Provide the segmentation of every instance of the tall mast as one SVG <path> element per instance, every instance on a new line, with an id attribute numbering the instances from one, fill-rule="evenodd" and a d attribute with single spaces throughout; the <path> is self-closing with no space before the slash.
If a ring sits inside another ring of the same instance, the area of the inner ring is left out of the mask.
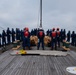
<path id="1" fill-rule="evenodd" d="M 42 27 L 42 0 L 40 0 L 40 27 Z"/>

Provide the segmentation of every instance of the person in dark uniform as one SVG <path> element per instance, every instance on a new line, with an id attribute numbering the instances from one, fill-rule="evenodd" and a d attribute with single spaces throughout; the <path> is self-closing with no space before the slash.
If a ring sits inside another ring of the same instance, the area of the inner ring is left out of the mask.
<path id="1" fill-rule="evenodd" d="M 41 27 L 38 31 L 37 38 L 38 36 L 38 44 L 37 49 L 38 51 L 41 43 L 42 45 L 43 51 L 44 49 L 44 40 L 45 34 L 43 29 Z"/>
<path id="2" fill-rule="evenodd" d="M 72 45 L 74 46 L 75 40 L 75 32 L 73 31 L 71 35 L 71 41 L 72 39 L 71 44 Z"/>
<path id="3" fill-rule="evenodd" d="M 37 29 L 38 28 L 34 29 L 34 34 L 36 37 L 37 33 Z"/>
<path id="4" fill-rule="evenodd" d="M 67 36 L 67 41 L 70 42 L 70 39 L 71 35 L 70 31 L 68 31 Z"/>
<path id="5" fill-rule="evenodd" d="M 2 36 L 0 33 L 0 48 L 2 46 L 1 44 L 1 40 Z"/>
<path id="6" fill-rule="evenodd" d="M 20 40 L 20 29 L 18 28 L 16 28 L 16 40 Z"/>
<path id="7" fill-rule="evenodd" d="M 31 32 L 31 36 L 34 36 L 34 30 L 32 28 Z"/>
<path id="8" fill-rule="evenodd" d="M 3 30 L 2 35 L 2 46 L 6 45 L 6 34 L 5 30 Z"/>
<path id="9" fill-rule="evenodd" d="M 16 40 L 18 40 L 18 28 L 16 28 Z"/>
<path id="10" fill-rule="evenodd" d="M 21 42 L 22 40 L 23 42 L 24 32 L 22 29 L 20 33 L 22 34 L 20 34 L 21 38 Z"/>
<path id="11" fill-rule="evenodd" d="M 51 37 L 52 33 L 52 29 L 50 29 L 49 34 Z"/>
<path id="12" fill-rule="evenodd" d="M 11 36 L 10 37 L 11 33 L 11 32 L 9 28 L 7 28 L 7 33 L 6 31 L 7 35 L 7 44 L 10 44 L 11 42 L 10 38 Z"/>
<path id="13" fill-rule="evenodd" d="M 60 41 L 63 42 L 63 29 L 61 29 L 60 34 L 60 38 L 61 36 Z"/>
<path id="14" fill-rule="evenodd" d="M 51 42 L 52 46 L 51 44 L 52 48 L 51 48 L 53 51 L 55 45 L 55 50 L 57 50 L 57 41 L 55 28 L 53 28 L 51 35 L 52 41 Z"/>
<path id="15" fill-rule="evenodd" d="M 21 40 L 21 33 L 19 27 L 18 30 L 18 40 Z"/>
<path id="16" fill-rule="evenodd" d="M 50 34 L 49 28 L 46 33 L 47 36 L 49 36 L 49 32 Z"/>
<path id="17" fill-rule="evenodd" d="M 22 46 L 23 46 L 23 50 L 25 50 L 25 47 L 29 47 L 27 48 L 31 49 L 30 46 L 30 33 L 28 28 L 25 28 L 24 30 L 24 34 Z"/>
<path id="18" fill-rule="evenodd" d="M 59 48 L 60 46 L 60 33 L 59 28 L 57 28 L 56 35 L 58 46 Z"/>
<path id="19" fill-rule="evenodd" d="M 66 30 L 64 28 L 63 35 L 64 35 L 63 40 L 67 39 L 66 38 Z"/>
<path id="20" fill-rule="evenodd" d="M 15 34 L 16 34 L 13 28 L 12 29 L 11 33 L 12 35 L 12 44 L 15 40 Z"/>
<path id="21" fill-rule="evenodd" d="M 75 34 L 75 42 L 74 40 L 75 44 L 74 46 L 76 47 L 76 32 Z"/>

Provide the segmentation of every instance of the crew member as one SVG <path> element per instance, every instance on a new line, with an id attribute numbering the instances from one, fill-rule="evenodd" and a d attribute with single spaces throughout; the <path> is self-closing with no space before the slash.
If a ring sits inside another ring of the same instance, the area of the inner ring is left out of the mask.
<path id="1" fill-rule="evenodd" d="M 10 44 L 11 42 L 10 38 L 11 36 L 11 32 L 9 28 L 7 28 L 7 44 Z"/>
<path id="2" fill-rule="evenodd" d="M 2 46 L 6 45 L 6 34 L 5 30 L 3 30 L 2 35 Z"/>
<path id="3" fill-rule="evenodd" d="M 58 27 L 57 29 L 56 36 L 57 40 L 57 44 L 59 48 L 60 46 L 60 32 Z"/>
<path id="4" fill-rule="evenodd" d="M 44 40 L 45 34 L 43 29 L 41 27 L 38 31 L 38 35 L 37 33 L 38 39 L 38 45 L 37 47 L 38 51 L 41 43 L 42 45 L 43 51 L 44 49 Z"/>
<path id="5" fill-rule="evenodd" d="M 51 40 L 52 48 L 51 48 L 53 51 L 55 45 L 55 50 L 57 50 L 57 41 L 55 28 L 54 27 L 51 34 L 52 42 Z"/>
<path id="6" fill-rule="evenodd" d="M 11 33 L 12 35 L 12 44 L 15 40 L 15 32 L 13 28 L 12 29 Z"/>
<path id="7" fill-rule="evenodd" d="M 27 47 L 30 49 L 30 33 L 28 28 L 25 28 L 24 31 L 23 43 L 22 44 L 24 51 L 26 46 Z"/>
<path id="8" fill-rule="evenodd" d="M 70 42 L 70 38 L 71 36 L 70 31 L 68 31 L 67 36 L 67 41 Z"/>

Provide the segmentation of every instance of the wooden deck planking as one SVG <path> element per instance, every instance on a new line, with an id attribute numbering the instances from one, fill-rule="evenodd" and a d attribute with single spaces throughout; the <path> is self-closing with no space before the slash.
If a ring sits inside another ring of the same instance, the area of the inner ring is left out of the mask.
<path id="1" fill-rule="evenodd" d="M 76 66 L 76 60 L 75 56 L 76 58 L 76 53 L 74 52 L 70 52 L 70 55 L 69 55 L 65 57 L 60 57 L 46 56 L 38 56 L 34 55 L 33 57 L 33 55 L 27 56 L 29 55 L 25 56 L 11 56 L 9 53 L 9 51 L 6 52 L 0 55 L 0 75 L 74 75 L 69 73 L 66 71 L 66 69 L 67 67 L 72 66 Z"/>

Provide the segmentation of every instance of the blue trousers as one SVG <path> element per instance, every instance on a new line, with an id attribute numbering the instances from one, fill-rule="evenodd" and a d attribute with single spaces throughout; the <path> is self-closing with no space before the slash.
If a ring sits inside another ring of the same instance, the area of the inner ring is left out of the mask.
<path id="1" fill-rule="evenodd" d="M 52 50 L 54 49 L 54 45 L 56 50 L 57 50 L 57 40 L 56 39 L 52 39 L 52 44 L 51 42 L 52 46 Z"/>
<path id="2" fill-rule="evenodd" d="M 30 49 L 30 39 L 25 37 L 23 39 L 23 43 L 22 44 L 24 50 L 26 46 Z"/>
<path id="3" fill-rule="evenodd" d="M 44 49 L 44 40 L 43 39 L 39 39 L 38 44 L 38 48 L 37 48 L 38 50 L 40 46 L 40 42 L 42 45 L 43 51 Z"/>

